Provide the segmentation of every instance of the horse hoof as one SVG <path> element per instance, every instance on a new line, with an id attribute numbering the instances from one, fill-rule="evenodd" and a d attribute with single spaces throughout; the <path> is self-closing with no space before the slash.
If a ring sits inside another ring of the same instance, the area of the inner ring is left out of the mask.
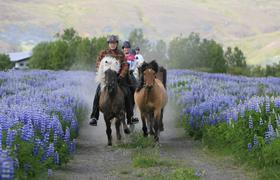
<path id="1" fill-rule="evenodd" d="M 143 136 L 146 137 L 148 136 L 148 133 L 143 133 Z"/>
<path id="2" fill-rule="evenodd" d="M 127 128 L 128 129 L 124 129 L 125 134 L 130 134 L 130 130 Z"/>
<path id="3" fill-rule="evenodd" d="M 112 143 L 110 142 L 108 142 L 108 146 L 112 146 Z"/>

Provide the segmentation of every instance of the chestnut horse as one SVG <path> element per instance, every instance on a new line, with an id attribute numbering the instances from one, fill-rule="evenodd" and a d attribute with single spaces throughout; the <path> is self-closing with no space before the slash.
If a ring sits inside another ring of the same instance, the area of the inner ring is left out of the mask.
<path id="1" fill-rule="evenodd" d="M 125 121 L 125 99 L 124 94 L 119 85 L 118 84 L 118 76 L 116 71 L 109 69 L 105 71 L 105 80 L 104 85 L 105 85 L 101 90 L 100 98 L 99 103 L 100 111 L 103 113 L 106 124 L 106 132 L 108 140 L 108 145 L 111 146 L 112 144 L 111 125 L 111 121 L 114 117 L 116 119 L 115 124 L 116 128 L 117 140 L 121 140 L 120 126 L 122 122 L 124 128 L 124 132 L 127 134 L 131 133 L 130 132 Z"/>
<path id="2" fill-rule="evenodd" d="M 140 81 L 140 88 L 139 86 L 134 95 L 135 101 L 138 108 L 140 112 L 143 126 L 142 129 L 145 137 L 148 135 L 147 123 L 149 128 L 149 134 L 154 135 L 154 138 L 157 142 L 159 139 L 159 133 L 162 128 L 163 131 L 163 124 L 162 120 L 163 110 L 166 104 L 168 99 L 166 90 L 164 85 L 161 80 L 157 79 L 156 76 L 158 72 L 159 67 L 156 61 L 153 61 L 149 63 L 144 63 L 140 68 L 140 72 L 141 76 Z M 165 80 L 166 82 L 166 77 Z"/>

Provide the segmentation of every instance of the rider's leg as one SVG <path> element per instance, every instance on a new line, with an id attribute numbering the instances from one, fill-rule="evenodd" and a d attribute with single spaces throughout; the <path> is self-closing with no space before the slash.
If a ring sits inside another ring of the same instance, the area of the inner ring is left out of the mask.
<path id="1" fill-rule="evenodd" d="M 131 82 L 130 85 L 130 96 L 128 97 L 130 97 L 132 108 L 131 106 L 132 110 L 132 114 L 131 119 L 132 123 L 136 123 L 140 121 L 139 120 L 137 117 L 133 117 L 133 113 L 135 112 L 133 112 L 135 104 L 134 95 L 136 89 L 137 83 L 137 81 L 132 72 L 130 75 Z"/>
<path id="2" fill-rule="evenodd" d="M 127 119 L 127 124 L 131 124 L 132 123 L 133 111 L 133 102 L 131 98 L 131 93 L 130 88 L 127 87 L 126 89 L 125 102 L 126 113 Z"/>
<path id="3" fill-rule="evenodd" d="M 93 103 L 92 113 L 91 114 L 89 124 L 93 126 L 97 126 L 97 122 L 99 118 L 99 100 L 101 87 L 100 85 L 100 83 L 97 87 Z"/>

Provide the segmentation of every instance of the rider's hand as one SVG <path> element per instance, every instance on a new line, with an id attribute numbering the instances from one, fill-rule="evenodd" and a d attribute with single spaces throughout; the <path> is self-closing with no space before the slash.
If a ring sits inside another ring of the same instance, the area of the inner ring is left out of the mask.
<path id="1" fill-rule="evenodd" d="M 125 78 L 121 76 L 118 76 L 118 80 L 119 84 L 125 84 Z"/>

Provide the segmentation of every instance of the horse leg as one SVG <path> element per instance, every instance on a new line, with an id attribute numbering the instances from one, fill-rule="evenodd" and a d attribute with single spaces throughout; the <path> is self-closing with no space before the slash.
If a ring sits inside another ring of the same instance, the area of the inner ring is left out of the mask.
<path id="1" fill-rule="evenodd" d="M 144 137 L 147 137 L 148 135 L 146 121 L 145 116 L 141 113 L 142 127 Z"/>
<path id="2" fill-rule="evenodd" d="M 108 140 L 108 146 L 111 146 L 112 144 L 112 137 L 111 132 L 112 134 L 111 125 L 110 119 L 109 119 L 105 117 L 104 117 L 106 124 L 106 132 Z"/>
<path id="3" fill-rule="evenodd" d="M 154 128 L 155 132 L 154 137 L 155 141 L 159 142 L 157 141 L 159 141 L 159 136 L 161 121 L 161 113 L 162 109 L 160 110 L 156 110 L 154 116 L 153 115 L 152 120 L 154 123 Z"/>
<path id="4" fill-rule="evenodd" d="M 153 117 L 149 112 L 148 117 L 149 131 L 150 135 L 155 135 L 154 128 L 154 121 Z"/>
<path id="5" fill-rule="evenodd" d="M 119 118 L 121 123 L 123 124 L 124 133 L 126 134 L 130 134 L 130 131 L 125 120 L 125 113 L 123 113 L 125 112 L 121 113 Z"/>
<path id="6" fill-rule="evenodd" d="M 159 129 L 160 131 L 164 131 L 163 118 L 163 114 L 164 108 L 162 108 L 161 111 L 160 118 Z"/>
<path id="7" fill-rule="evenodd" d="M 115 123 L 116 131 L 117 139 L 120 140 L 121 140 L 121 136 L 120 129 L 121 122 L 120 119 L 117 118 Z"/>

